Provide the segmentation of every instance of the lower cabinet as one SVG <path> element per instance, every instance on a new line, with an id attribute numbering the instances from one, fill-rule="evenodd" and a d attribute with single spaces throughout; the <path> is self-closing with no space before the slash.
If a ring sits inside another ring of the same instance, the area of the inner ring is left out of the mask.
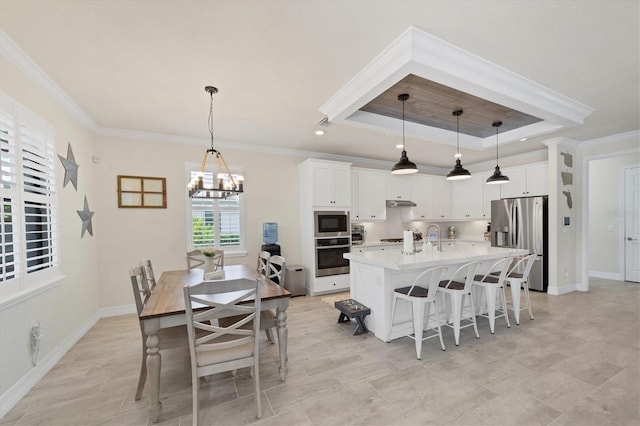
<path id="1" fill-rule="evenodd" d="M 311 295 L 316 295 L 326 293 L 331 293 L 349 290 L 350 286 L 350 274 L 342 274 L 340 275 L 335 275 L 323 277 L 316 277 L 313 281 L 313 288 L 307 288 L 307 293 Z"/>

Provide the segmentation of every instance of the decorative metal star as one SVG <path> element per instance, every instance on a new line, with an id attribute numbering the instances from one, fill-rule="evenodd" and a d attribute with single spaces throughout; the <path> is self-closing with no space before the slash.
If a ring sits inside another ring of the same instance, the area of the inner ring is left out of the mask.
<path id="1" fill-rule="evenodd" d="M 91 236 L 93 236 L 92 223 L 92 216 L 95 214 L 89 210 L 88 202 L 86 196 L 84 198 L 84 210 L 78 210 L 77 212 L 80 217 L 82 221 L 82 228 L 81 239 L 87 230 Z"/>
<path id="2" fill-rule="evenodd" d="M 69 181 L 71 182 L 77 191 L 77 187 L 78 171 L 79 165 L 75 161 L 75 160 L 70 143 L 68 145 L 67 157 L 66 158 L 59 155 L 58 156 L 65 170 L 65 173 L 63 187 L 65 187 Z"/>

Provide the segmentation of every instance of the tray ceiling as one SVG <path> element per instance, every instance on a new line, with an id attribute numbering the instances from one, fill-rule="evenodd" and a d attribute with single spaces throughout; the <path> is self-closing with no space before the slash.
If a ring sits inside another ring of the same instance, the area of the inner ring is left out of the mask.
<path id="1" fill-rule="evenodd" d="M 456 132 L 456 120 L 452 112 L 461 108 L 464 112 L 460 117 L 460 133 L 480 138 L 485 138 L 496 134 L 491 124 L 498 119 L 504 122 L 499 131 L 504 132 L 516 129 L 542 121 L 542 119 L 434 82 L 414 75 L 410 74 L 362 107 L 360 111 L 381 115 L 397 119 L 402 119 L 402 103 L 398 99 L 398 95 L 405 93 L 410 95 L 405 106 L 405 120 L 422 125 Z"/>
<path id="2" fill-rule="evenodd" d="M 456 143 L 455 121 L 451 113 L 461 107 L 465 112 L 460 118 L 460 145 L 475 150 L 491 148 L 495 143 L 495 129 L 491 126 L 494 121 L 502 121 L 500 144 L 508 143 L 579 125 L 592 113 L 593 109 L 462 49 L 415 27 L 410 27 L 320 108 L 329 121 L 370 128 L 396 133 L 401 129 L 402 104 L 396 97 L 403 92 L 411 96 L 405 108 L 406 135 L 439 143 L 452 145 Z"/>

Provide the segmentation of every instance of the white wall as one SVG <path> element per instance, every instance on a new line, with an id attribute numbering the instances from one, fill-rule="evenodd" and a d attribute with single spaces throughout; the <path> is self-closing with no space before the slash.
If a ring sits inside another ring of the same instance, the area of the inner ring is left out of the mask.
<path id="1" fill-rule="evenodd" d="M 577 174 L 573 177 L 577 181 L 576 185 L 580 195 L 580 214 L 576 219 L 576 226 L 577 230 L 575 250 L 576 262 L 577 267 L 581 274 L 583 282 L 588 283 L 588 272 L 591 268 L 589 264 L 588 249 L 592 237 L 588 234 L 590 213 L 587 201 L 589 197 L 589 187 L 583 184 L 584 180 L 589 180 L 589 164 L 593 161 L 606 158 L 621 156 L 635 158 L 635 162 L 640 162 L 640 131 L 636 130 L 631 132 L 583 142 L 578 150 L 577 163 L 578 161 Z"/>
<path id="2" fill-rule="evenodd" d="M 109 231 L 101 233 L 98 242 L 100 255 L 99 266 L 99 299 L 101 307 L 131 306 L 133 302 L 128 274 L 128 269 L 145 257 L 151 259 L 157 276 L 164 270 L 183 269 L 186 265 L 185 255 L 188 243 L 185 168 L 187 162 L 200 163 L 207 146 L 97 136 L 97 189 L 102 196 L 99 206 L 102 227 Z M 262 223 L 267 222 L 278 222 L 279 245 L 288 264 L 300 263 L 298 206 L 299 198 L 297 165 L 303 158 L 220 148 L 230 168 L 241 167 L 245 178 L 244 193 L 246 245 L 248 253 L 245 257 L 225 258 L 225 264 L 245 263 L 253 265 L 262 242 Z M 117 175 L 165 177 L 167 181 L 167 209 L 118 209 L 117 204 Z"/>
<path id="3" fill-rule="evenodd" d="M 69 344 L 70 340 L 91 322 L 98 305 L 97 271 L 98 267 L 97 239 L 106 232 L 102 221 L 104 217 L 97 208 L 98 202 L 94 177 L 94 165 L 91 160 L 94 148 L 93 135 L 73 118 L 55 101 L 4 58 L 0 58 L 0 89 L 55 128 L 56 153 L 67 157 L 67 144 L 71 144 L 76 161 L 79 165 L 77 192 L 70 183 L 63 188 L 64 169 L 56 157 L 57 166 L 60 215 L 59 229 L 61 253 L 61 269 L 65 278 L 59 286 L 8 308 L 0 308 L 0 405 L 3 411 L 12 398 L 18 398 L 25 387 L 18 389 L 26 377 L 37 377 L 38 371 L 32 367 L 29 356 L 29 329 L 35 320 L 40 320 L 43 337 L 39 365 L 45 364 L 61 354 L 61 348 Z M 96 211 L 93 221 L 94 237 L 87 234 L 81 239 L 81 221 L 76 211 L 82 210 L 85 194 L 91 211 Z"/>
<path id="4" fill-rule="evenodd" d="M 589 275 L 593 276 L 620 280 L 624 280 L 624 273 L 622 269 L 624 253 L 621 252 L 624 227 L 623 204 L 623 170 L 624 166 L 639 165 L 638 155 L 624 155 L 615 157 L 590 161 L 588 165 L 589 169 L 589 198 L 588 202 L 589 216 L 589 255 Z"/>

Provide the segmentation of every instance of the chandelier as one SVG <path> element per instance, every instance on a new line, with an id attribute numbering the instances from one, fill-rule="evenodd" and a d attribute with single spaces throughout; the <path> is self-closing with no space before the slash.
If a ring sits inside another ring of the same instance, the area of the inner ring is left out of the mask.
<path id="1" fill-rule="evenodd" d="M 208 124 L 211 141 L 211 147 L 206 150 L 199 172 L 195 176 L 188 185 L 189 198 L 208 199 L 224 199 L 237 194 L 243 193 L 244 178 L 241 176 L 234 176 L 230 171 L 221 153 L 214 148 L 213 139 L 213 95 L 218 92 L 218 88 L 211 86 L 206 86 L 205 91 L 210 94 L 210 110 L 208 120 Z M 212 181 L 211 185 L 205 185 L 205 175 L 206 165 L 209 154 L 216 157 L 217 171 L 216 179 Z"/>

